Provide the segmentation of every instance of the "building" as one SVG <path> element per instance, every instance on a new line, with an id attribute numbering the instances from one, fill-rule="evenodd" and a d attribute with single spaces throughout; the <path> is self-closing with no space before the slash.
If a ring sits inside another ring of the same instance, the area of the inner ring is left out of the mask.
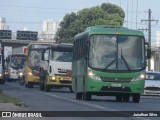
<path id="1" fill-rule="evenodd" d="M 7 20 L 3 17 L 0 17 L 0 30 L 8 30 L 9 28 L 9 26 L 7 26 L 6 21 Z"/>
<path id="2" fill-rule="evenodd" d="M 160 31 L 157 31 L 156 34 L 156 39 L 155 44 L 152 44 L 151 48 L 152 52 L 151 65 L 151 70 L 158 71 L 160 71 Z"/>
<path id="3" fill-rule="evenodd" d="M 44 20 L 43 23 L 43 28 L 42 32 L 39 32 L 39 38 L 40 40 L 51 41 L 49 40 L 54 41 L 54 39 L 57 29 L 57 22 L 53 21 L 55 20 L 49 19 L 48 20 Z"/>
<path id="4" fill-rule="evenodd" d="M 57 29 L 57 26 L 55 21 L 50 19 L 43 21 L 43 32 L 46 32 L 51 34 L 55 34 Z"/>
<path id="5" fill-rule="evenodd" d="M 160 31 L 157 31 L 156 34 L 157 38 L 156 36 L 156 46 L 160 46 Z"/>

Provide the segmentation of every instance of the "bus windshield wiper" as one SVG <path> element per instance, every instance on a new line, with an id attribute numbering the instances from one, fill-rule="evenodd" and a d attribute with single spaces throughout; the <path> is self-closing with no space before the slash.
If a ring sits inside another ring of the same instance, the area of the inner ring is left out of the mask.
<path id="1" fill-rule="evenodd" d="M 121 48 L 121 58 L 124 62 L 128 70 L 131 72 L 130 66 L 129 65 L 123 55 L 122 50 Z"/>
<path id="2" fill-rule="evenodd" d="M 103 70 L 105 70 L 113 64 L 116 60 L 116 59 L 112 60 Z"/>

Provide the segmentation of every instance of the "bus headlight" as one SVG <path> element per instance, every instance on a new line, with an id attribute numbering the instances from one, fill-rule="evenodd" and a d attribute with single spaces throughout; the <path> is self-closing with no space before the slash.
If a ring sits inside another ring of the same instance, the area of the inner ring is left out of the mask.
<path id="1" fill-rule="evenodd" d="M 24 73 L 19 73 L 19 76 L 22 76 L 23 74 Z"/>
<path id="2" fill-rule="evenodd" d="M 6 70 L 5 75 L 8 75 L 8 72 Z"/>
<path id="3" fill-rule="evenodd" d="M 51 81 L 55 81 L 56 80 L 55 76 L 50 76 L 49 79 Z"/>
<path id="4" fill-rule="evenodd" d="M 101 80 L 101 78 L 93 73 L 91 69 L 89 67 L 88 70 L 88 76 L 93 79 L 97 80 Z"/>
<path id="5" fill-rule="evenodd" d="M 12 68 L 10 68 L 10 73 L 14 73 L 14 69 Z"/>
<path id="6" fill-rule="evenodd" d="M 142 73 L 138 76 L 132 79 L 131 81 L 135 81 L 144 80 L 145 78 L 145 72 L 140 72 Z"/>
<path id="7" fill-rule="evenodd" d="M 32 75 L 32 73 L 30 72 L 27 74 Z"/>

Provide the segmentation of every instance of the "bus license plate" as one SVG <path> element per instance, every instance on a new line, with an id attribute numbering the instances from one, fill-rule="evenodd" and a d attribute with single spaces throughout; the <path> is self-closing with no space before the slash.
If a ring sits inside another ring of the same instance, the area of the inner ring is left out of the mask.
<path id="1" fill-rule="evenodd" d="M 71 80 L 71 78 L 69 77 L 63 77 L 63 80 Z"/>
<path id="2" fill-rule="evenodd" d="M 110 86 L 115 87 L 121 87 L 123 85 L 119 84 L 113 84 Z"/>

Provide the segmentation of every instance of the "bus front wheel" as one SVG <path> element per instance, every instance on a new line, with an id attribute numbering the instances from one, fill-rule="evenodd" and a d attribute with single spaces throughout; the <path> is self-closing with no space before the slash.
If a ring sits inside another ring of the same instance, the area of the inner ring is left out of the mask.
<path id="1" fill-rule="evenodd" d="M 45 90 L 46 92 L 50 92 L 50 88 L 51 90 L 50 86 L 46 85 L 45 86 Z"/>
<path id="2" fill-rule="evenodd" d="M 135 103 L 139 103 L 140 99 L 140 94 L 133 94 L 132 98 L 133 96 L 133 102 Z"/>
<path id="3" fill-rule="evenodd" d="M 122 95 L 116 95 L 116 101 L 118 102 L 122 102 L 122 97 L 123 99 Z"/>
<path id="4" fill-rule="evenodd" d="M 44 83 L 40 83 L 40 90 L 43 91 L 44 89 Z"/>
<path id="5" fill-rule="evenodd" d="M 0 84 L 4 85 L 5 84 L 5 80 L 0 80 Z"/>
<path id="6" fill-rule="evenodd" d="M 124 94 L 123 97 L 123 101 L 125 102 L 129 102 L 130 96 L 129 94 Z"/>
<path id="7" fill-rule="evenodd" d="M 82 99 L 82 93 L 76 93 L 76 99 Z"/>
<path id="8" fill-rule="evenodd" d="M 92 97 L 91 93 L 86 92 L 82 94 L 84 95 L 83 96 L 84 100 L 89 100 L 87 101 L 91 100 L 91 95 Z"/>
<path id="9" fill-rule="evenodd" d="M 71 93 L 72 92 L 73 93 L 72 87 L 70 85 L 69 89 Z"/>
<path id="10" fill-rule="evenodd" d="M 33 88 L 34 84 L 30 82 L 28 82 L 28 84 L 27 82 L 25 86 L 28 88 Z"/>

